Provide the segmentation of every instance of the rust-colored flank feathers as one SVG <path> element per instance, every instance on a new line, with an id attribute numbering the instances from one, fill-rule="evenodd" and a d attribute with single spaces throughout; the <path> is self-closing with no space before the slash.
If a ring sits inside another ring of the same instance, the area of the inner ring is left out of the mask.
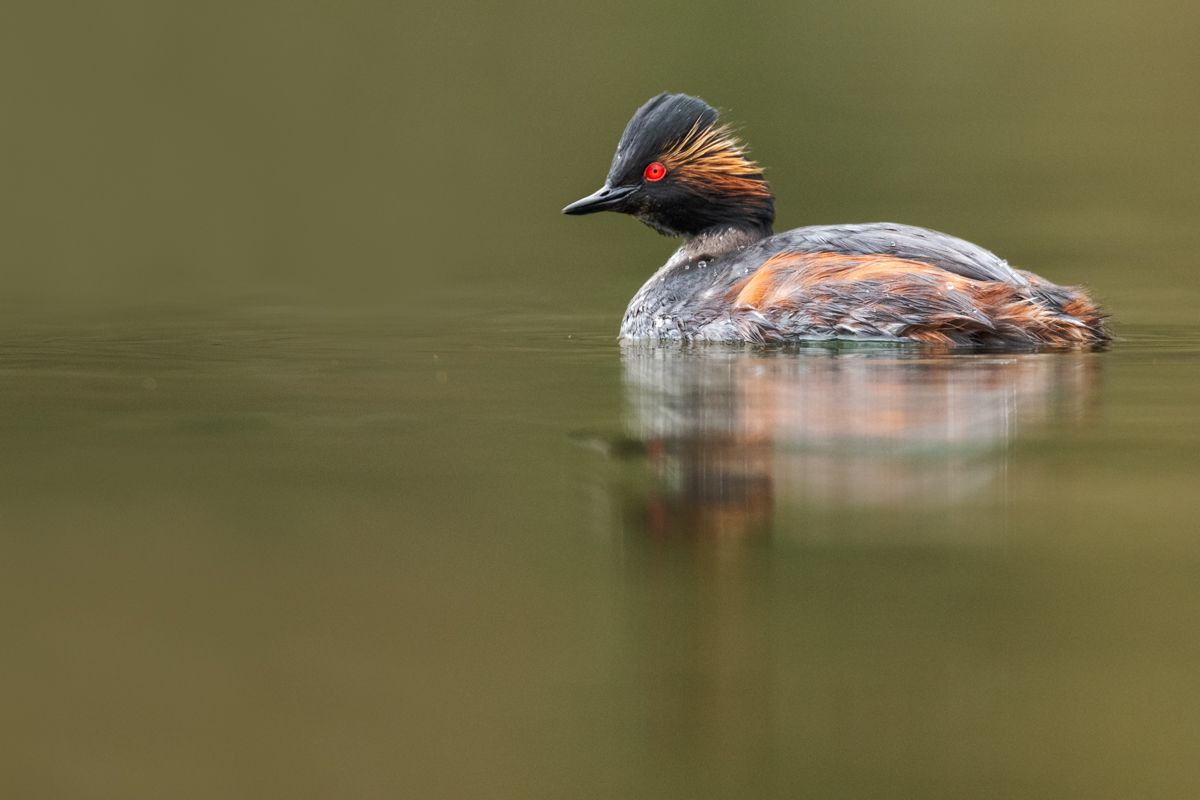
<path id="1" fill-rule="evenodd" d="M 687 134 L 662 154 L 661 161 L 678 181 L 695 189 L 719 192 L 724 195 L 766 199 L 771 196 L 768 185 L 762 180 L 762 168 L 748 156 L 746 147 L 737 137 L 730 126 L 721 124 L 705 126 L 698 119 Z"/>
<path id="2" fill-rule="evenodd" d="M 880 254 L 854 255 L 826 252 L 782 252 L 767 259 L 751 276 L 733 284 L 726 294 L 734 319 L 745 317 L 749 323 L 741 326 L 744 331 L 760 330 L 748 338 L 773 339 L 772 329 L 786 329 L 788 321 L 802 319 L 806 326 L 848 336 L 891 336 L 940 345 L 1016 343 L 1034 346 L 1075 347 L 1094 342 L 1103 335 L 1104 314 L 1081 289 L 1052 286 L 1061 296 L 1061 303 L 1048 303 L 1021 286 L 1003 282 L 972 280 L 925 262 Z M 1035 275 L 1025 273 L 1032 286 L 1046 285 Z"/>

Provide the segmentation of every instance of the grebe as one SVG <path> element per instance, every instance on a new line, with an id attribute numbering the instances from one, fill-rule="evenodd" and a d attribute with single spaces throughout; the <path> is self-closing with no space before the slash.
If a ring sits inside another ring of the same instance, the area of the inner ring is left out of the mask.
<path id="1" fill-rule="evenodd" d="M 623 340 L 648 340 L 777 342 L 836 339 L 911 341 L 958 346 L 1080 347 L 1108 340 L 1103 313 L 1083 289 L 1056 285 L 1030 272 L 1015 269 L 996 255 L 967 241 L 928 229 L 892 223 L 811 226 L 773 235 L 774 198 L 760 168 L 728 126 L 719 123 L 717 111 L 701 99 L 681 94 L 659 94 L 636 111 L 620 139 L 604 187 L 562 210 L 575 215 L 607 210 L 631 214 L 663 235 L 684 237 L 684 244 L 640 289 L 629 304 L 619 331 Z"/>

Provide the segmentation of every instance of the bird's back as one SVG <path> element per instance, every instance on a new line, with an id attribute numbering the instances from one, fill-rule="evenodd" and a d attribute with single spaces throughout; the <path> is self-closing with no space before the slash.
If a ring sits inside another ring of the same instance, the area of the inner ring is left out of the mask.
<path id="1" fill-rule="evenodd" d="M 1026 286 L 1028 281 L 1005 261 L 990 251 L 957 237 L 929 229 L 896 223 L 883 222 L 836 225 L 810 226 L 795 229 L 763 239 L 759 244 L 768 257 L 782 252 L 839 254 L 846 255 L 884 255 L 900 259 L 927 263 L 959 276 L 979 281 L 998 281 Z"/>

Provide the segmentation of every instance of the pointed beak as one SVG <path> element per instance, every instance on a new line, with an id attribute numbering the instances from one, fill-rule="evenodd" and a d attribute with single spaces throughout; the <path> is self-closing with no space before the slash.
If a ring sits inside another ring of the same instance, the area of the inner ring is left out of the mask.
<path id="1" fill-rule="evenodd" d="M 574 202 L 564 208 L 562 213 L 570 215 L 582 215 L 607 210 L 620 210 L 625 199 L 635 191 L 637 187 L 612 187 L 606 184 L 601 189 L 588 196 Z"/>

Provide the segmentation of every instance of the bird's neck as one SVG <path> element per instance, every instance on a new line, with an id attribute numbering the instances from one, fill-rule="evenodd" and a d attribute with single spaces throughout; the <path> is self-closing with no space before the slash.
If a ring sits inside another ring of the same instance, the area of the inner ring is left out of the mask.
<path id="1" fill-rule="evenodd" d="M 772 234 L 771 227 L 720 226 L 707 229 L 699 233 L 686 237 L 681 252 L 688 261 L 704 258 L 713 259 L 745 247 Z"/>

